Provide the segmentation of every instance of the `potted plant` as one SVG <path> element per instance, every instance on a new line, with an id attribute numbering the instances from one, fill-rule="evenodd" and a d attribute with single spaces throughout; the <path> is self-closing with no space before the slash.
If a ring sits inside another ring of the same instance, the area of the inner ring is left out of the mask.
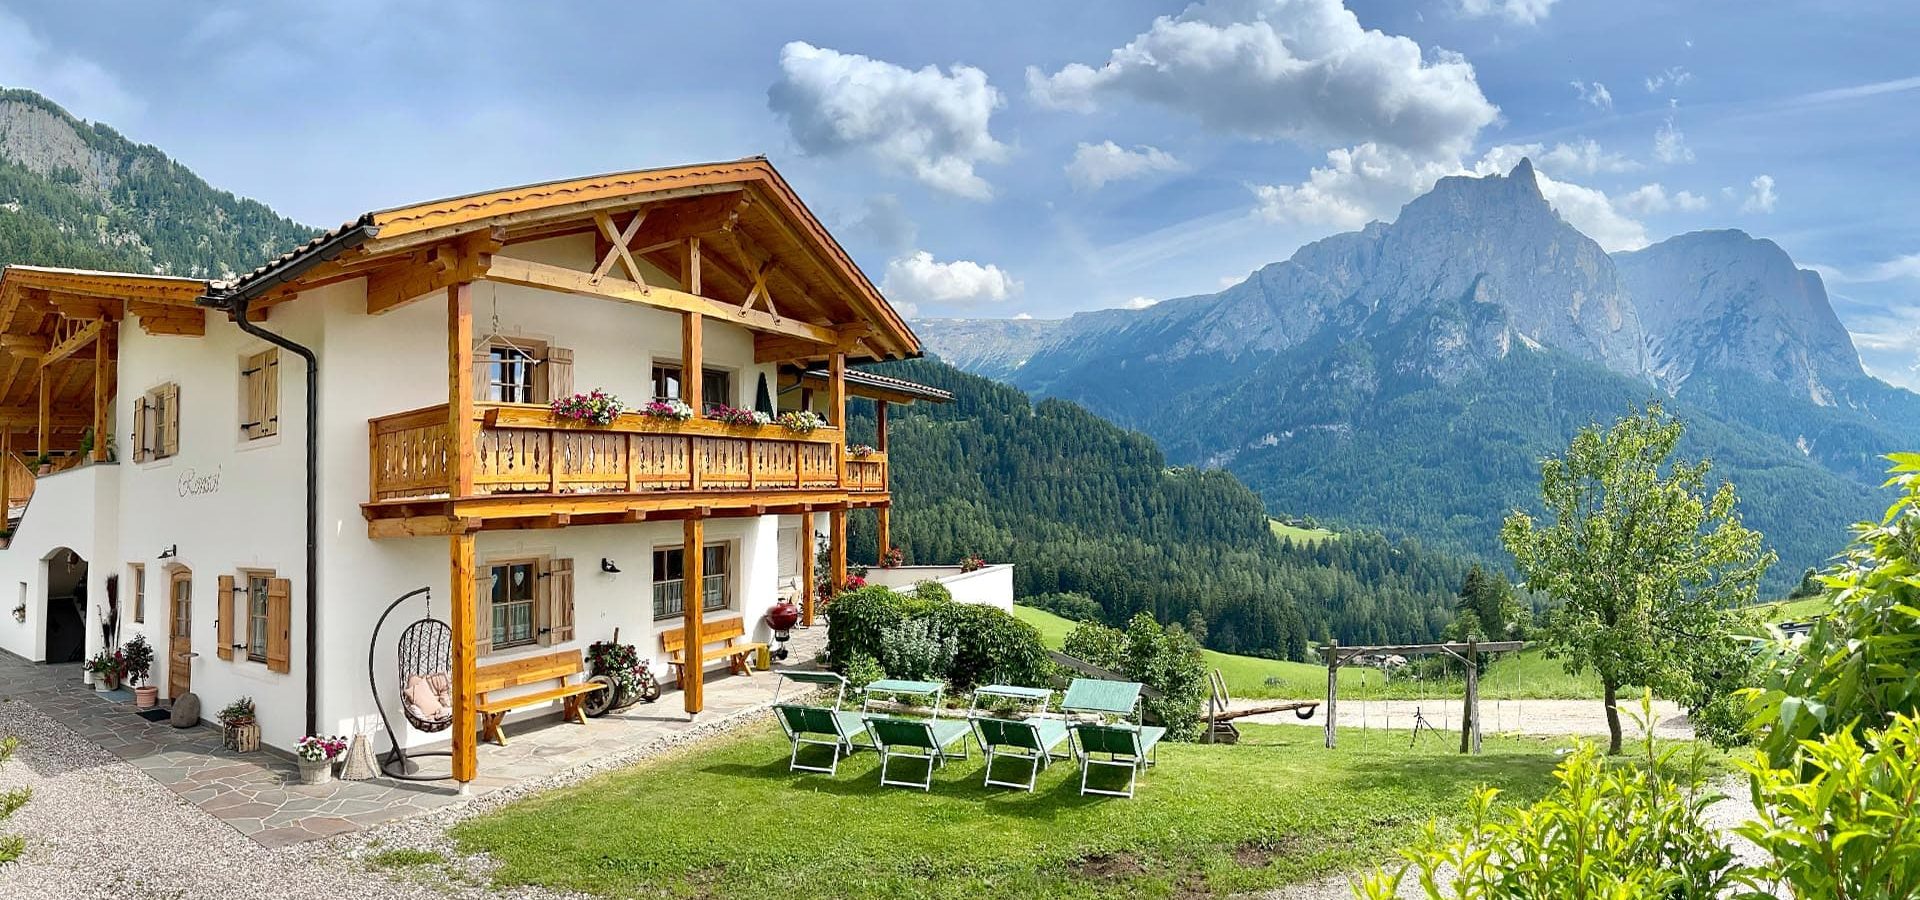
<path id="1" fill-rule="evenodd" d="M 643 416 L 654 419 L 677 422 L 684 422 L 692 419 L 696 413 L 691 406 L 678 399 L 653 400 L 636 410 Z"/>
<path id="2" fill-rule="evenodd" d="M 871 456 L 876 451 L 873 446 L 865 444 L 853 444 L 847 446 L 846 451 L 850 457 L 857 459 L 863 459 Z"/>
<path id="3" fill-rule="evenodd" d="M 157 687 L 146 683 L 154 662 L 154 651 L 143 634 L 135 634 L 122 649 L 125 679 L 132 686 L 137 709 L 151 709 L 157 705 Z"/>
<path id="4" fill-rule="evenodd" d="M 904 562 L 904 551 L 899 546 L 891 546 L 884 553 L 880 562 L 880 567 L 890 569 L 900 567 Z"/>
<path id="5" fill-rule="evenodd" d="M 577 393 L 569 397 L 557 398 L 550 403 L 551 412 L 559 419 L 598 426 L 608 426 L 618 420 L 623 411 L 622 405 L 617 397 L 600 389 L 595 389 L 586 393 Z"/>
<path id="6" fill-rule="evenodd" d="M 300 738 L 296 745 L 295 754 L 299 767 L 301 784 L 316 785 L 328 783 L 332 780 L 334 763 L 348 749 L 345 737 L 309 735 Z"/>
<path id="7" fill-rule="evenodd" d="M 25 601 L 21 601 L 12 610 L 13 616 L 18 623 L 26 623 L 28 609 Z M 6 535 L 0 535 L 1 538 Z"/>
<path id="8" fill-rule="evenodd" d="M 97 691 L 105 692 L 118 688 L 123 663 L 119 651 L 102 649 L 88 660 L 86 667 L 93 677 L 93 682 Z"/>
<path id="9" fill-rule="evenodd" d="M 230 703 L 219 712 L 218 718 L 222 726 L 224 746 L 239 752 L 251 752 L 259 749 L 260 735 L 255 706 L 251 697 L 242 697 Z"/>
<path id="10" fill-rule="evenodd" d="M 728 406 L 723 404 L 713 404 L 707 408 L 707 417 L 727 425 L 742 427 L 756 426 L 768 424 L 770 419 L 766 414 L 753 410 Z"/>
<path id="11" fill-rule="evenodd" d="M 797 410 L 783 413 L 778 416 L 778 423 L 789 432 L 798 435 L 805 435 L 810 434 L 826 424 L 826 420 L 821 416 L 809 410 Z"/>
<path id="12" fill-rule="evenodd" d="M 958 565 L 962 573 L 967 573 L 977 571 L 983 568 L 987 565 L 983 557 L 978 554 L 974 554 L 970 553 L 959 561 Z"/>
<path id="13" fill-rule="evenodd" d="M 34 457 L 34 465 L 37 476 L 45 476 L 51 474 L 52 468 L 52 455 L 43 453 Z"/>

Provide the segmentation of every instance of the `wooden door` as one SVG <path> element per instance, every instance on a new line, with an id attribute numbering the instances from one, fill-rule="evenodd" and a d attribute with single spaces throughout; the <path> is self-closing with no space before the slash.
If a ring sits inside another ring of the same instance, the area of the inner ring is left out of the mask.
<path id="1" fill-rule="evenodd" d="M 176 699 L 191 690 L 191 571 L 181 569 L 173 572 L 169 580 L 169 634 L 168 697 Z"/>

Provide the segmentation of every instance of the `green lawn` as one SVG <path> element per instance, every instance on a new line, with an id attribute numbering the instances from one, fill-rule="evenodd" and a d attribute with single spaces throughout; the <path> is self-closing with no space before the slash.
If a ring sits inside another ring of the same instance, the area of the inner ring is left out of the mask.
<path id="1" fill-rule="evenodd" d="M 769 898 L 981 898 L 985 897 L 1142 898 L 1223 896 L 1387 861 L 1430 818 L 1456 814 L 1477 785 L 1492 784 L 1525 801 L 1545 792 L 1557 742 L 1489 737 L 1481 757 L 1459 757 L 1438 739 L 1411 750 L 1403 740 L 1362 742 L 1354 731 L 1336 752 L 1322 748 L 1318 729 L 1246 725 L 1241 745 L 1167 744 L 1134 799 L 1079 797 L 1077 767 L 1056 762 L 1033 793 L 982 787 L 979 755 L 938 771 L 931 793 L 877 785 L 877 755 L 865 750 L 842 762 L 838 776 L 789 773 L 787 741 L 770 722 L 576 785 L 535 797 L 455 827 L 453 834 L 462 852 L 487 852 L 500 862 L 498 885 L 535 884 L 608 896 Z"/>
<path id="2" fill-rule="evenodd" d="M 1584 699 L 1600 697 L 1601 689 L 1596 677 L 1567 675 L 1561 662 L 1533 650 L 1495 658 L 1481 679 L 1481 693 L 1485 699 Z M 1306 699 L 1325 696 L 1326 672 L 1322 665 L 1203 651 L 1207 666 L 1220 669 L 1231 695 L 1237 699 Z M 1396 678 L 1388 682 L 1377 669 L 1345 667 L 1341 673 L 1342 696 L 1387 699 L 1413 699 L 1425 696 L 1464 696 L 1464 676 L 1460 673 L 1442 681 L 1422 682 L 1407 678 Z M 1058 649 L 1076 623 L 1043 610 L 1016 605 L 1014 615 L 1034 625 L 1050 648 Z"/>
<path id="3" fill-rule="evenodd" d="M 1755 605 L 1752 609 L 1762 616 L 1763 621 L 1776 624 L 1786 622 L 1802 622 L 1823 614 L 1829 611 L 1828 601 L 1825 596 L 1813 596 L 1790 600 L 1785 600 Z"/>
<path id="4" fill-rule="evenodd" d="M 1297 544 L 1338 538 L 1338 534 L 1331 530 L 1320 528 L 1308 528 L 1291 525 L 1276 519 L 1269 519 L 1270 527 L 1276 538 L 1290 538 Z"/>

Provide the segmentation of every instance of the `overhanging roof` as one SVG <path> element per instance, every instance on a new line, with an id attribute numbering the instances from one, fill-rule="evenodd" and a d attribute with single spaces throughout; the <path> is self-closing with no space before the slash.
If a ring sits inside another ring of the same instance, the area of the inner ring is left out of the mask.
<path id="1" fill-rule="evenodd" d="M 945 403 L 953 399 L 952 392 L 915 382 L 858 369 L 850 368 L 845 371 L 845 382 L 851 395 L 902 403 L 918 401 Z M 830 382 L 830 371 L 814 367 L 801 373 L 799 382 L 813 389 L 825 389 Z"/>

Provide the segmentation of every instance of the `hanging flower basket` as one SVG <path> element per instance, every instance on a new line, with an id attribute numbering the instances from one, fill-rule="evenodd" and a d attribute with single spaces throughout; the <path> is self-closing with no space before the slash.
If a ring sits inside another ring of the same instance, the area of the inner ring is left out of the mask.
<path id="1" fill-rule="evenodd" d="M 778 423 L 789 432 L 798 435 L 807 435 L 826 425 L 826 420 L 821 416 L 811 411 L 805 410 L 783 412 L 778 418 Z"/>
<path id="2" fill-rule="evenodd" d="M 605 426 L 617 421 L 624 410 L 618 398 L 599 389 L 586 393 L 577 393 L 570 397 L 555 399 L 551 404 L 552 413 L 560 419 L 598 426 Z"/>
<path id="3" fill-rule="evenodd" d="M 766 425 L 772 420 L 766 414 L 750 409 L 738 408 L 716 403 L 707 409 L 707 418 L 727 425 L 743 427 Z"/>
<path id="4" fill-rule="evenodd" d="M 636 411 L 641 415 L 653 419 L 678 422 L 690 421 L 696 413 L 691 406 L 677 399 L 653 400 Z"/>

